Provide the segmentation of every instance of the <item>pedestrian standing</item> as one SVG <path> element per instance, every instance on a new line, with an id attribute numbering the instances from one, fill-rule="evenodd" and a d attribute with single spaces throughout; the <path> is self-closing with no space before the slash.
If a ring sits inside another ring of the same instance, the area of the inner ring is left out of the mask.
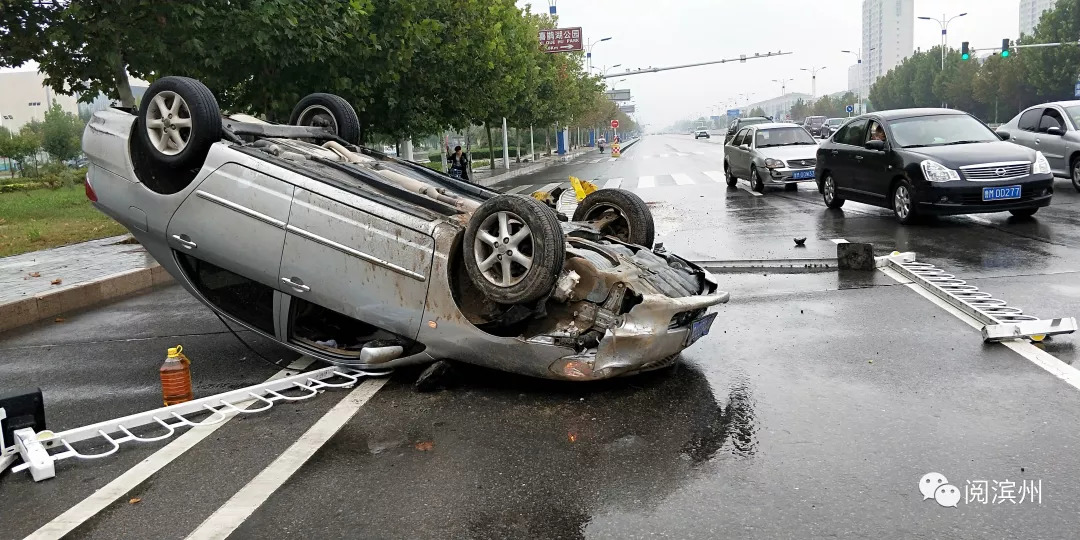
<path id="1" fill-rule="evenodd" d="M 455 147 L 453 154 L 448 152 L 448 156 L 447 160 L 449 168 L 449 173 L 451 177 L 457 178 L 469 181 L 468 169 L 468 157 L 463 153 L 460 145 Z M 449 152 L 449 147 L 446 148 Z"/>

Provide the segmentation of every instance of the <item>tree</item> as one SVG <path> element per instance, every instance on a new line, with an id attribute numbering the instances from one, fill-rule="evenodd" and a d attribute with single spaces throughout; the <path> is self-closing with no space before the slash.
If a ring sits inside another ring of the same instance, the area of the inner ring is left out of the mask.
<path id="1" fill-rule="evenodd" d="M 63 110 L 59 104 L 54 103 L 45 114 L 45 119 L 42 124 L 41 139 L 42 149 L 61 162 L 73 159 L 78 156 L 81 150 L 81 137 L 84 125 L 77 116 Z"/>
<path id="2" fill-rule="evenodd" d="M 760 107 L 755 107 L 749 112 L 748 116 L 754 117 L 759 116 L 766 116 L 766 112 Z"/>
<path id="3" fill-rule="evenodd" d="M 0 128 L 0 155 L 19 163 L 18 169 L 24 171 L 26 159 L 38 152 L 41 146 L 41 140 L 33 128 L 27 125 L 22 128 L 18 134 L 13 134 L 5 128 Z"/>

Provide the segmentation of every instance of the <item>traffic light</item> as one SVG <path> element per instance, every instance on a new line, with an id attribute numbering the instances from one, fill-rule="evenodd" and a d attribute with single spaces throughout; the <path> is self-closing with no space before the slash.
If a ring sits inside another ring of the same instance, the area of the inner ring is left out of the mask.
<path id="1" fill-rule="evenodd" d="M 964 41 L 966 42 L 962 42 L 961 50 L 962 54 L 962 60 L 966 61 L 970 59 L 969 42 Z"/>
<path id="2" fill-rule="evenodd" d="M 1006 58 L 1010 56 L 1011 52 L 1010 53 L 1011 45 L 1011 41 L 1008 37 L 1002 40 L 1002 46 L 1001 57 Z"/>

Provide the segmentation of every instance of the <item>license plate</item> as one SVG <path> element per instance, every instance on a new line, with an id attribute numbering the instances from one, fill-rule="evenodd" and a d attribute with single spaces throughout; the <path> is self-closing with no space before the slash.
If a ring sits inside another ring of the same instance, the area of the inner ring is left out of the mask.
<path id="1" fill-rule="evenodd" d="M 689 335 L 686 342 L 686 346 L 689 346 L 709 333 L 711 326 L 716 318 L 717 313 L 710 313 L 691 322 Z"/>
<path id="2" fill-rule="evenodd" d="M 1017 199 L 1021 198 L 1021 185 L 1014 185 L 1016 186 L 992 187 L 986 187 L 982 188 L 982 201 L 991 201 Z"/>
<path id="3" fill-rule="evenodd" d="M 815 178 L 815 170 L 807 170 L 805 171 L 796 171 L 792 174 L 792 178 L 797 180 L 802 179 L 811 179 Z"/>

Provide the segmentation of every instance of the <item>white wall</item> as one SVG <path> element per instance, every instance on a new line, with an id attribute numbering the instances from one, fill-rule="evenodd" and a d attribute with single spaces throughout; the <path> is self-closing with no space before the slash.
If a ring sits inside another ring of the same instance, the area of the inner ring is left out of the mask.
<path id="1" fill-rule="evenodd" d="M 868 96 L 871 85 L 906 58 L 912 55 L 914 50 L 914 0 L 863 0 L 863 7 L 862 49 L 864 58 L 862 78 L 862 96 Z"/>
<path id="2" fill-rule="evenodd" d="M 1019 28 L 1020 34 L 1032 35 L 1038 23 L 1042 13 L 1053 8 L 1055 4 L 1055 0 L 1021 0 L 1019 8 L 1020 23 Z"/>
<path id="3" fill-rule="evenodd" d="M 0 121 L 4 127 L 16 131 L 23 125 L 33 120 L 43 120 L 46 111 L 52 102 L 58 103 L 65 111 L 78 115 L 77 97 L 57 94 L 44 86 L 44 75 L 34 71 L 17 72 L 0 73 Z"/>

